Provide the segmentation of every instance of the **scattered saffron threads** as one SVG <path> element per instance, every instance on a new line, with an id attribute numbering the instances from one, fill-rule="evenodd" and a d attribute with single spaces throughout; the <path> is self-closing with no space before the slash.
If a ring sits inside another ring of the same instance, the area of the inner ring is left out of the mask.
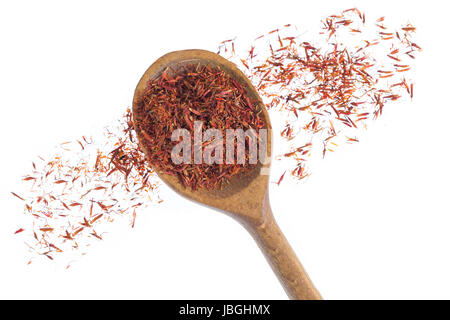
<path id="1" fill-rule="evenodd" d="M 78 140 L 63 143 L 58 147 L 55 155 L 47 159 L 41 157 L 33 163 L 31 172 L 22 179 L 26 189 L 19 194 L 11 193 L 24 203 L 25 227 L 18 229 L 15 234 L 21 233 L 33 257 L 42 256 L 52 260 L 63 253 L 71 252 L 66 258 L 72 259 L 77 254 L 84 255 L 86 250 L 93 242 L 102 240 L 108 224 L 119 218 L 129 219 L 130 226 L 134 227 L 137 214 L 140 208 L 146 208 L 153 199 L 158 203 L 156 175 L 148 165 L 144 155 L 138 146 L 131 118 L 131 110 L 127 112 L 117 125 L 112 125 L 104 128 L 102 134 L 89 138 L 85 136 Z"/>
<path id="2" fill-rule="evenodd" d="M 207 65 L 186 65 L 178 66 L 176 70 L 166 69 L 161 76 L 149 81 L 142 99 L 138 102 L 134 111 L 137 132 L 144 150 L 146 150 L 148 161 L 158 169 L 168 174 L 177 175 L 184 186 L 196 190 L 200 188 L 213 189 L 219 189 L 227 183 L 232 176 L 245 174 L 258 164 L 250 164 L 248 140 L 246 138 L 245 160 L 242 164 L 232 161 L 226 161 L 225 157 L 227 144 L 226 129 L 254 129 L 255 139 L 260 135 L 258 130 L 265 127 L 265 122 L 258 105 L 247 96 L 243 86 L 220 69 Z M 172 133 L 178 129 L 187 129 L 190 134 L 190 145 L 188 158 L 178 164 L 174 163 L 171 156 L 172 151 L 179 141 L 172 141 Z M 198 146 L 203 157 L 196 161 L 196 155 L 191 156 L 196 150 L 195 135 L 209 129 L 217 129 L 221 136 L 219 140 L 216 136 Z M 234 140 L 235 156 L 237 153 L 237 139 Z M 210 154 L 210 161 L 206 161 Z"/>
<path id="3" fill-rule="evenodd" d="M 399 100 L 406 93 L 412 100 L 414 93 L 413 83 L 405 77 L 410 71 L 410 65 L 421 47 L 412 40 L 415 29 L 410 23 L 395 30 L 385 26 L 385 16 L 370 25 L 366 20 L 366 16 L 355 7 L 323 19 L 321 32 L 309 42 L 297 36 L 297 28 L 289 24 L 258 36 L 247 50 L 241 53 L 234 39 L 222 41 L 218 52 L 237 64 L 250 79 L 262 97 L 271 114 L 272 123 L 279 122 L 285 124 L 279 133 L 285 142 L 284 151 L 276 158 L 287 160 L 280 168 L 282 173 L 276 184 L 281 184 L 287 172 L 301 180 L 309 176 L 308 159 L 317 151 L 323 158 L 342 142 L 354 143 L 359 141 L 358 134 L 368 121 L 380 117 L 386 103 Z M 138 143 L 130 109 L 116 126 L 105 127 L 102 135 L 59 144 L 56 154 L 46 159 L 39 157 L 23 180 L 26 189 L 11 195 L 24 206 L 24 225 L 13 233 L 24 238 L 33 258 L 39 256 L 52 261 L 67 252 L 85 254 L 85 249 L 94 242 L 103 240 L 108 224 L 119 218 L 128 218 L 131 228 L 135 226 L 137 213 L 152 201 L 160 202 L 157 193 L 158 181 Z M 147 99 L 142 107 L 144 111 L 156 112 L 158 119 L 174 127 L 173 117 L 161 108 L 162 101 L 172 106 L 176 112 L 176 121 L 190 128 L 196 120 L 208 119 L 210 128 L 263 128 L 265 124 L 256 111 L 255 104 L 247 98 L 244 89 L 216 70 L 194 69 L 189 76 L 171 76 L 166 73 L 162 78 L 149 84 Z M 235 174 L 246 172 L 241 165 L 212 166 L 213 170 L 207 173 L 188 167 L 170 167 L 167 161 L 156 159 L 161 156 L 167 157 L 166 149 L 156 148 L 152 142 L 163 142 L 169 132 L 149 123 L 143 120 L 139 132 L 149 143 L 144 146 L 150 151 L 157 151 L 151 160 L 159 167 L 178 175 L 185 185 L 195 188 L 215 188 Z M 174 95 L 174 90 L 194 95 L 189 99 L 182 95 Z M 237 106 L 242 108 L 239 113 L 241 121 L 235 122 Z M 215 79 L 214 86 L 204 78 L 209 75 Z M 215 107 L 210 109 L 205 107 L 205 99 Z M 160 94 L 163 89 L 172 94 L 164 97 Z M 153 110 L 147 107 L 151 102 Z"/>
<path id="4" fill-rule="evenodd" d="M 289 163 L 280 167 L 280 173 L 288 169 L 293 176 L 302 179 L 309 175 L 308 157 L 317 151 L 324 156 L 335 149 L 329 148 L 329 144 L 352 143 L 359 141 L 357 135 L 361 128 L 365 129 L 369 120 L 377 119 L 382 113 L 386 103 L 400 99 L 405 92 L 413 98 L 413 84 L 405 78 L 410 69 L 410 64 L 415 55 L 421 48 L 412 39 L 415 28 L 410 23 L 395 30 L 384 25 L 386 18 L 381 16 L 372 26 L 366 20 L 366 16 L 355 7 L 338 14 L 329 16 L 321 21 L 322 27 L 318 35 L 313 34 L 314 41 L 307 41 L 304 35 L 297 36 L 297 27 L 288 25 L 258 36 L 248 49 L 239 50 L 238 46 L 232 41 L 220 43 L 218 53 L 236 63 L 250 79 L 264 101 L 272 119 L 281 117 L 286 124 L 280 133 L 285 145 L 280 148 L 291 150 L 280 157 Z M 228 47 L 233 43 L 236 54 L 230 54 Z"/>

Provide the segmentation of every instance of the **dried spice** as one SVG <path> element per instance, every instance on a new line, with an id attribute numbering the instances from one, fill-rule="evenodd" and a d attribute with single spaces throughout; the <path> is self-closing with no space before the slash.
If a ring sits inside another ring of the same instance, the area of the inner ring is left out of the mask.
<path id="1" fill-rule="evenodd" d="M 160 202 L 157 191 L 158 180 L 149 163 L 169 173 L 178 175 L 184 184 L 193 188 L 216 188 L 227 182 L 232 175 L 245 173 L 249 166 L 237 164 L 210 165 L 204 164 L 170 165 L 170 150 L 174 143 L 170 139 L 172 129 L 184 127 L 193 130 L 195 120 L 203 121 L 205 128 L 265 128 L 263 119 L 240 85 L 227 77 L 219 70 L 190 65 L 184 73 L 166 73 L 149 84 L 146 100 L 142 102 L 142 120 L 138 125 L 138 135 L 143 135 L 150 160 L 149 162 L 138 144 L 130 109 L 117 125 L 105 127 L 102 134 L 60 144 L 54 155 L 45 159 L 41 157 L 33 163 L 29 174 L 23 177 L 24 190 L 11 193 L 23 207 L 24 223 L 11 233 L 24 238 L 32 254 L 52 260 L 66 252 L 83 254 L 93 241 L 102 241 L 108 223 L 124 217 L 134 228 L 138 211 L 152 202 Z M 237 64 L 250 79 L 263 99 L 274 123 L 281 121 L 283 127 L 279 132 L 284 142 L 283 151 L 278 158 L 287 161 L 276 167 L 280 170 L 279 184 L 286 179 L 286 172 L 301 180 L 310 174 L 308 163 L 315 152 L 322 157 L 335 150 L 339 144 L 359 142 L 359 134 L 370 121 L 379 117 L 388 103 L 400 100 L 402 96 L 414 97 L 414 85 L 407 77 L 420 46 L 412 40 L 416 28 L 410 24 L 393 29 L 385 25 L 386 18 L 382 17 L 369 24 L 364 13 L 353 8 L 323 19 L 320 31 L 313 34 L 313 40 L 307 41 L 304 31 L 300 37 L 296 26 L 286 25 L 257 37 L 249 48 L 238 52 L 236 40 L 226 40 L 220 44 L 219 53 Z M 158 123 L 149 121 L 150 114 Z"/>
<path id="2" fill-rule="evenodd" d="M 226 74 L 223 70 L 207 65 L 191 65 L 179 66 L 176 70 L 167 69 L 158 77 L 149 81 L 141 101 L 138 102 L 134 115 L 141 142 L 146 150 L 149 162 L 157 168 L 165 173 L 178 176 L 181 182 L 194 190 L 201 188 L 212 189 L 222 187 L 232 176 L 244 174 L 255 165 L 249 163 L 249 156 L 248 139 L 245 151 L 245 163 L 241 164 L 237 163 L 235 157 L 232 163 L 227 162 L 223 152 L 220 159 L 220 163 L 207 163 L 202 159 L 195 163 L 194 147 L 191 150 L 191 155 L 188 163 L 175 164 L 172 160 L 171 153 L 178 141 L 172 141 L 172 133 L 176 130 L 182 128 L 189 130 L 192 146 L 194 146 L 195 128 L 195 122 L 199 121 L 203 126 L 199 130 L 205 131 L 212 128 L 219 130 L 222 137 L 227 137 L 226 129 L 254 129 L 256 138 L 259 134 L 257 130 L 265 127 L 264 118 L 256 103 L 247 97 L 245 90 L 242 85 Z M 213 143 L 215 139 L 202 142 L 202 153 L 209 143 Z M 222 139 L 223 149 L 226 149 L 226 138 Z M 236 139 L 233 145 L 236 151 Z"/>
<path id="3" fill-rule="evenodd" d="M 410 23 L 396 30 L 389 28 L 384 24 L 385 18 L 381 17 L 371 24 L 366 21 L 366 16 L 355 7 L 323 19 L 319 36 L 313 34 L 314 41 L 306 41 L 304 34 L 297 36 L 298 28 L 289 24 L 257 37 L 251 47 L 237 54 L 236 39 L 221 42 L 219 53 L 236 63 L 251 80 L 269 109 L 272 118 L 275 113 L 286 123 L 280 134 L 284 138 L 286 151 L 278 159 L 291 160 L 281 166 L 281 173 L 288 169 L 294 177 L 301 179 L 309 176 L 308 161 L 314 150 L 324 156 L 329 152 L 333 152 L 338 144 L 358 142 L 359 128 L 365 128 L 369 121 L 377 118 L 381 115 L 386 104 L 398 100 L 404 95 L 413 97 L 413 83 L 406 78 L 415 55 L 421 48 L 412 39 L 415 29 Z"/>
<path id="4" fill-rule="evenodd" d="M 148 206 L 151 201 L 159 202 L 156 189 L 157 184 L 153 170 L 149 167 L 144 155 L 137 143 L 129 109 L 117 126 L 113 125 L 104 128 L 101 134 L 97 134 L 95 138 L 83 136 L 80 140 L 65 142 L 58 146 L 55 155 L 47 159 L 40 157 L 33 163 L 31 172 L 23 178 L 26 189 L 19 194 L 11 193 L 24 203 L 25 225 L 14 233 L 21 234 L 32 253 L 32 257 L 43 256 L 51 260 L 58 254 L 71 251 L 70 259 L 78 254 L 83 255 L 92 242 L 102 240 L 107 224 L 119 218 L 125 218 L 129 220 L 130 225 L 134 227 L 137 211 Z"/>

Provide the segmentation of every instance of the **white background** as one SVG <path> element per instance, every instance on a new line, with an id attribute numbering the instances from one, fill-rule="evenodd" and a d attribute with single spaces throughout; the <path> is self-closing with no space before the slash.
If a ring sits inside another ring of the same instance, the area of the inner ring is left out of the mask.
<path id="1" fill-rule="evenodd" d="M 26 266 L 25 247 L 13 234 L 21 208 L 10 193 L 30 166 L 30 161 L 38 154 L 65 140 L 76 138 L 93 128 L 105 125 L 120 116 L 131 102 L 134 88 L 145 69 L 159 56 L 176 49 L 199 48 L 215 51 L 219 42 L 237 35 L 253 38 L 286 23 L 316 27 L 321 18 L 354 6 L 357 1 L 227 1 L 223 2 L 169 1 L 78 1 L 69 3 L 60 1 L 2 1 L 0 5 L 0 88 L 1 123 L 0 244 L 0 298 L 121 298 L 286 299 L 285 294 L 256 245 L 244 229 L 229 217 L 186 201 L 167 191 L 164 204 L 139 217 L 136 228 L 110 234 L 106 240 L 67 270 L 47 264 Z M 314 167 L 313 175 L 301 184 L 271 185 L 271 198 L 274 214 L 314 282 L 326 299 L 450 298 L 450 211 L 448 207 L 449 160 L 448 127 L 450 119 L 448 79 L 449 71 L 448 11 L 443 1 L 391 1 L 358 1 L 357 5 L 372 20 L 385 15 L 398 24 L 410 21 L 418 28 L 418 43 L 425 49 L 418 56 L 415 74 L 415 99 L 411 102 L 392 104 L 387 107 L 383 118 L 372 126 L 358 144 L 342 148 Z"/>

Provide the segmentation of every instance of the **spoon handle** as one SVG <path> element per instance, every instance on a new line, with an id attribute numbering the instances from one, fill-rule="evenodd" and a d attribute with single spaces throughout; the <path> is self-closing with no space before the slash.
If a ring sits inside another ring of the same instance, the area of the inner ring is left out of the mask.
<path id="1" fill-rule="evenodd" d="M 263 223 L 247 227 L 259 246 L 290 299 L 301 300 L 320 300 L 322 298 L 319 292 L 314 286 L 311 280 L 304 269 L 298 258 L 277 224 L 272 213 L 268 197 L 266 197 L 263 216 Z"/>

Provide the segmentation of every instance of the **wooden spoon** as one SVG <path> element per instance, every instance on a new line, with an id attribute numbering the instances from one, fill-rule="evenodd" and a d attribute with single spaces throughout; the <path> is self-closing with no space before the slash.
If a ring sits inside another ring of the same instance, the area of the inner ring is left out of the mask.
<path id="1" fill-rule="evenodd" d="M 231 178 L 230 184 L 219 190 L 201 190 L 193 191 L 189 188 L 185 188 L 176 176 L 171 176 L 157 170 L 158 176 L 177 193 L 191 200 L 223 212 L 237 220 L 246 228 L 256 241 L 278 278 L 290 299 L 321 299 L 320 293 L 314 286 L 276 222 L 272 213 L 269 201 L 268 185 L 270 162 L 264 165 L 259 163 L 248 176 L 244 177 Z M 259 95 L 246 76 L 233 63 L 214 53 L 203 50 L 185 50 L 168 53 L 153 63 L 143 75 L 136 88 L 133 101 L 133 115 L 135 124 L 140 120 L 135 110 L 144 93 L 148 81 L 159 76 L 170 67 L 174 70 L 181 65 L 192 64 L 209 65 L 223 70 L 229 75 L 238 81 L 246 90 L 247 95 L 254 101 L 258 101 L 258 108 L 263 111 L 268 128 L 268 138 L 267 155 L 269 160 L 272 152 L 270 118 Z M 143 139 L 142 134 L 136 130 L 139 140 Z"/>

